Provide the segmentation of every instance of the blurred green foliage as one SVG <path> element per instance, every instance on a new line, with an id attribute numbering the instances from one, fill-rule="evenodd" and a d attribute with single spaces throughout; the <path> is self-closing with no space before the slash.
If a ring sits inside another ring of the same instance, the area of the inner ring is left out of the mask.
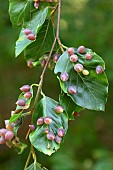
<path id="1" fill-rule="evenodd" d="M 113 53 L 113 37 L 112 39 L 113 31 L 113 0 L 72 0 L 74 1 L 67 0 L 63 0 L 62 7 L 61 30 L 60 34 L 63 43 L 68 46 L 73 46 L 78 47 L 79 45 L 83 45 L 92 49 L 102 56 L 106 63 L 106 70 L 110 84 L 109 89 L 109 93 L 108 102 L 106 106 L 106 112 L 83 111 L 80 115 L 74 122 L 70 122 L 70 127 L 66 137 L 64 143 L 59 151 L 50 157 L 45 156 L 41 153 L 37 152 L 39 162 L 41 163 L 51 170 L 113 170 L 113 127 L 112 104 L 113 93 L 112 89 L 113 77 L 113 61 L 112 57 Z M 19 30 L 12 28 L 9 18 L 8 9 L 8 0 L 0 2 L 0 81 L 0 128 L 4 125 L 3 120 L 8 119 L 10 115 L 10 111 L 15 108 L 15 103 L 20 92 L 19 89 L 23 84 L 29 84 L 34 83 L 39 81 L 39 77 L 41 72 L 41 69 L 36 70 L 27 68 L 25 60 L 23 60 L 23 55 L 16 59 L 14 57 L 14 50 L 15 42 L 18 37 Z M 5 146 L 0 146 L 0 169 L 7 170 L 19 170 L 23 169 L 24 164 L 27 157 L 28 148 L 23 155 L 19 156 L 13 151 L 9 149 Z M 52 97 L 57 100 L 58 96 L 56 92 L 59 90 L 58 81 L 55 77 L 53 73 L 48 70 L 46 74 L 43 90 L 48 96 Z M 19 134 L 23 140 L 27 129 L 23 127 L 23 132 Z M 26 120 L 25 124 L 28 124 L 29 120 Z"/>

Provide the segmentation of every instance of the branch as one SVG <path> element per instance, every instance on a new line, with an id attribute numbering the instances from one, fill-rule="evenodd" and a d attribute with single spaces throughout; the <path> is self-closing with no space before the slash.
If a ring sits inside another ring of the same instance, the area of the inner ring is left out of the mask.
<path id="1" fill-rule="evenodd" d="M 61 5 L 61 0 L 59 0 L 58 7 L 58 13 L 57 26 L 56 35 L 51 48 L 50 52 L 45 65 L 41 75 L 40 78 L 40 82 L 39 82 L 37 91 L 34 103 L 32 108 L 30 112 L 32 115 L 34 111 L 34 109 L 39 99 L 40 94 L 42 90 L 42 87 L 45 73 L 50 59 L 55 46 L 57 40 L 59 40 L 59 36 L 60 24 L 60 19 L 61 9 L 60 11 Z M 26 136 L 26 140 L 28 138 L 30 131 L 30 129 L 29 129 Z M 60 48 L 62 48 L 61 45 Z M 63 49 L 62 50 L 63 52 Z"/>
<path id="2" fill-rule="evenodd" d="M 61 10 L 61 0 L 59 0 L 58 9 L 58 15 L 57 28 L 56 37 L 59 45 L 62 52 L 63 54 L 64 52 L 62 45 L 62 44 L 59 37 L 60 28 L 60 24 Z"/>
<path id="3" fill-rule="evenodd" d="M 29 162 L 31 158 L 31 149 L 30 151 L 25 165 L 24 170 L 26 170 L 26 169 L 28 166 Z"/>
<path id="4" fill-rule="evenodd" d="M 40 75 L 40 80 L 37 91 L 34 103 L 30 113 L 33 114 L 34 110 L 35 107 L 39 99 L 40 94 L 42 90 L 42 87 L 45 73 L 50 59 L 54 49 L 56 42 L 57 40 L 58 42 L 58 43 L 63 53 L 64 51 L 62 47 L 62 45 L 59 38 L 60 22 L 61 8 L 60 10 L 61 6 L 61 0 L 59 0 L 58 7 L 58 15 L 57 26 L 56 35 L 51 48 L 49 55 L 43 70 L 41 76 Z M 28 157 L 25 167 L 26 169 L 27 167 L 31 157 L 31 153 L 33 157 L 33 160 L 34 158 L 36 161 L 36 157 L 32 144 L 31 147 L 30 152 L 28 156 Z M 30 129 L 29 129 L 26 136 L 26 140 L 28 138 L 30 131 Z"/>
<path id="5" fill-rule="evenodd" d="M 39 87 L 38 88 L 35 100 L 33 105 L 33 109 L 32 109 L 33 111 L 35 107 L 39 98 L 42 88 L 43 81 L 46 70 L 50 59 L 56 43 L 56 40 L 58 40 L 58 43 L 63 53 L 64 51 L 62 47 L 62 45 L 59 38 L 60 23 L 61 9 L 61 0 L 59 0 L 58 7 L 58 15 L 57 24 L 56 37 L 55 38 L 51 49 L 46 63 L 44 67 L 43 71 L 40 77 Z"/>

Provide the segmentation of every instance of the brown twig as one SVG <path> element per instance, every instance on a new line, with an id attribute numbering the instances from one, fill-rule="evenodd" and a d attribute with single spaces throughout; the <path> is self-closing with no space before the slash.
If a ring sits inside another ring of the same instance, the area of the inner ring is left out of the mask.
<path id="1" fill-rule="evenodd" d="M 37 91 L 35 99 L 33 106 L 31 110 L 31 114 L 33 114 L 34 110 L 35 107 L 39 98 L 41 90 L 42 90 L 42 86 L 44 78 L 45 73 L 50 59 L 56 43 L 57 40 L 62 51 L 63 53 L 64 51 L 62 47 L 62 45 L 59 38 L 60 23 L 61 8 L 61 0 L 59 0 L 58 7 L 58 15 L 57 26 L 56 35 L 54 41 L 52 45 L 52 47 L 50 51 L 49 55 L 47 59 L 47 61 L 42 72 L 41 77 L 40 75 L 40 80 Z M 30 131 L 29 131 L 26 136 L 26 140 L 28 136 L 30 132 Z"/>
<path id="2" fill-rule="evenodd" d="M 63 47 L 62 49 L 62 44 L 61 44 L 59 36 L 60 24 L 61 7 L 61 0 L 59 0 L 58 7 L 58 17 L 57 24 L 56 35 L 51 48 L 47 61 L 42 72 L 41 77 L 40 75 L 40 80 L 37 91 L 35 99 L 33 106 L 33 108 L 31 110 L 31 114 L 33 114 L 34 110 L 35 107 L 39 99 L 40 94 L 42 89 L 43 82 L 45 73 L 50 59 L 56 43 L 57 40 L 62 52 L 64 52 Z M 35 151 L 34 150 L 32 145 L 31 144 L 31 148 L 26 162 L 24 170 L 25 169 L 26 169 L 29 163 L 31 156 L 32 153 L 33 158 L 36 159 Z M 26 136 L 26 140 L 28 138 L 30 131 L 29 129 Z"/>
<path id="3" fill-rule="evenodd" d="M 60 48 L 62 52 L 63 54 L 64 52 L 59 36 L 60 30 L 60 24 L 61 10 L 61 0 L 59 0 L 58 11 L 58 16 L 57 27 L 56 38 L 60 47 Z"/>
<path id="4" fill-rule="evenodd" d="M 33 106 L 33 111 L 35 107 L 39 98 L 41 90 L 42 90 L 42 86 L 45 73 L 50 59 L 55 46 L 56 42 L 57 39 L 60 46 L 61 49 L 62 48 L 63 53 L 64 51 L 62 47 L 61 47 L 62 45 L 59 38 L 60 23 L 61 8 L 61 0 L 59 0 L 58 7 L 58 16 L 57 25 L 56 36 L 52 45 L 52 47 L 49 54 L 48 58 L 43 70 L 41 75 L 40 78 L 39 86 L 37 92 L 35 100 Z"/>

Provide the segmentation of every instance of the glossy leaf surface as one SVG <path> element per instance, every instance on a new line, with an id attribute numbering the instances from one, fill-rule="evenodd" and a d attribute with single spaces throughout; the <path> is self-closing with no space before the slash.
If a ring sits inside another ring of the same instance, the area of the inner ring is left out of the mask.
<path id="1" fill-rule="evenodd" d="M 105 70 L 105 66 L 104 62 L 101 57 L 99 57 L 96 53 L 89 49 L 86 49 L 86 52 L 90 52 L 92 55 L 93 56 L 91 60 L 86 60 L 85 58 L 85 54 L 79 54 L 77 51 L 77 49 L 75 49 L 75 54 L 78 55 L 78 59 L 79 58 L 77 63 L 79 63 L 83 65 L 85 69 L 89 71 L 89 75 L 83 75 L 83 73 L 81 72 L 79 73 L 74 70 L 74 65 L 76 64 L 71 62 L 67 52 L 64 52 L 64 53 L 59 59 L 55 67 L 55 71 L 54 69 L 55 74 L 59 73 L 66 72 L 69 74 L 69 78 L 68 81 L 64 82 L 59 79 L 61 88 L 64 92 L 65 93 L 72 98 L 72 99 L 77 105 L 87 109 L 100 111 L 99 110 L 105 111 L 105 104 L 107 99 L 108 89 L 108 82 L 104 71 L 102 74 L 97 74 L 96 71 L 96 66 L 101 65 Z M 68 88 L 71 86 L 75 86 L 77 89 L 77 94 L 72 95 L 68 93 Z"/>
<path id="2" fill-rule="evenodd" d="M 28 46 L 25 51 L 25 55 L 26 59 L 31 58 L 35 60 L 37 59 L 46 53 L 49 53 L 50 51 L 55 37 L 53 25 L 51 21 L 52 20 L 46 20 L 42 27 L 41 28 L 37 36 L 37 37 L 36 41 Z M 57 50 L 57 46 L 55 46 L 56 51 Z"/>
<path id="3" fill-rule="evenodd" d="M 33 15 L 31 21 L 30 21 L 28 26 L 27 28 L 31 30 L 34 35 L 37 36 L 37 34 L 39 31 L 41 27 L 44 23 L 48 14 L 48 7 L 47 7 L 43 9 L 34 14 Z M 27 39 L 26 35 L 23 33 L 24 29 L 25 28 L 23 28 L 20 33 L 19 37 L 16 43 L 16 47 L 15 54 L 16 57 L 29 45 L 35 41 L 34 39 L 34 41 Z"/>
<path id="4" fill-rule="evenodd" d="M 30 137 L 30 141 L 31 143 L 36 149 L 45 154 L 50 155 L 56 151 L 60 148 L 60 144 L 56 143 L 55 140 L 49 141 L 51 140 L 48 140 L 45 133 L 44 132 L 45 128 L 48 128 L 50 132 L 54 133 L 55 137 L 57 134 L 57 132 L 59 128 L 63 128 L 65 130 L 65 134 L 66 134 L 68 127 L 68 118 L 66 113 L 64 112 L 60 114 L 56 113 L 55 108 L 55 107 L 59 105 L 59 103 L 58 103 L 52 99 L 48 97 L 44 97 L 37 105 L 34 111 L 33 118 L 33 122 L 36 126 L 36 122 L 39 117 L 43 117 L 50 116 L 52 119 L 52 123 L 49 125 L 44 124 L 42 125 L 38 125 L 35 131 L 31 133 L 29 137 Z"/>

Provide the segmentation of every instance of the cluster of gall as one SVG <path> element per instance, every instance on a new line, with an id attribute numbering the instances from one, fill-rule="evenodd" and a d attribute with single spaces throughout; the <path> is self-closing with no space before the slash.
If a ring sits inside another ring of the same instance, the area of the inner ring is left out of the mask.
<path id="1" fill-rule="evenodd" d="M 24 29 L 23 33 L 26 35 L 27 39 L 32 40 L 30 41 L 34 41 L 36 38 L 35 36 L 30 29 L 26 28 L 27 29 Z"/>
<path id="2" fill-rule="evenodd" d="M 48 132 L 50 131 L 47 129 L 45 129 L 45 133 L 47 133 L 47 139 L 50 140 L 55 140 L 56 142 L 56 143 L 60 144 L 62 140 L 62 138 L 65 134 L 65 132 L 63 128 L 59 128 L 56 135 L 52 132 Z M 53 109 L 57 112 L 56 113 L 60 114 L 64 112 L 64 108 L 63 107 L 58 105 L 59 106 L 57 106 Z"/>
<path id="3" fill-rule="evenodd" d="M 60 54 L 56 53 L 54 54 L 53 54 L 48 64 L 48 68 L 51 70 L 52 70 L 60 57 Z M 42 57 L 40 62 L 42 67 L 44 67 L 46 64 L 48 58 L 48 54 L 47 54 Z"/>
<path id="4" fill-rule="evenodd" d="M 59 128 L 56 135 L 52 132 L 48 132 L 47 135 L 47 139 L 50 140 L 55 140 L 56 142 L 56 143 L 60 144 L 62 142 L 62 138 L 65 134 L 65 132 L 63 128 Z"/>
<path id="5" fill-rule="evenodd" d="M 69 48 L 68 47 L 67 52 L 70 58 L 70 61 L 74 63 L 78 61 L 79 58 L 78 57 L 75 53 L 75 52 L 74 48 Z M 90 52 L 87 52 L 86 54 L 86 48 L 84 46 L 80 46 L 77 50 L 78 53 L 83 54 L 85 55 L 85 59 L 87 60 L 91 60 L 93 56 Z M 84 68 L 82 64 L 78 63 L 76 65 L 75 63 L 74 70 L 79 73 L 80 72 L 84 73 L 82 74 L 85 75 L 89 75 L 89 71 L 85 69 Z M 96 67 L 96 72 L 97 74 L 101 74 L 103 71 L 102 65 L 101 67 L 100 65 Z"/>
<path id="6" fill-rule="evenodd" d="M 62 140 L 62 138 L 65 134 L 65 132 L 63 128 L 59 128 L 57 132 L 57 134 L 52 133 L 54 132 L 49 131 L 49 126 L 52 122 L 53 121 L 51 117 L 49 116 L 45 117 L 41 117 L 37 119 L 37 125 L 39 126 L 40 125 L 44 125 L 44 124 L 48 126 L 44 129 L 44 133 L 46 134 L 47 139 L 51 141 L 54 140 L 56 141 L 56 143 L 60 144 Z M 54 108 L 55 112 L 59 114 L 63 113 L 64 109 L 62 106 L 59 105 Z M 36 129 L 35 128 L 34 125 L 28 125 L 33 127 L 33 129 L 29 128 L 32 130 Z"/>
<path id="7" fill-rule="evenodd" d="M 77 51 L 79 52 L 77 53 L 84 54 L 86 50 L 87 49 L 83 46 L 80 46 Z M 102 65 L 101 67 L 100 65 L 96 67 L 96 73 L 99 74 L 100 74 L 104 71 Z M 85 55 L 85 59 L 87 60 L 91 60 L 93 56 L 92 55 L 90 52 L 87 52 Z M 79 70 L 81 66 L 81 70 L 84 75 L 88 75 L 89 73 L 89 71 L 82 68 L 84 67 L 80 64 L 79 66 Z M 78 72 L 80 72 L 76 69 L 78 68 L 74 69 Z M 77 67 L 76 65 L 75 67 Z"/>
<path id="8" fill-rule="evenodd" d="M 49 128 L 45 128 L 44 130 L 44 134 L 45 133 L 48 140 L 54 140 L 58 143 L 60 144 L 62 140 L 62 138 L 64 135 L 65 134 L 64 129 L 60 128 L 58 130 L 57 135 L 56 135 L 52 132 L 49 131 Z M 49 116 L 45 117 L 44 118 L 42 117 L 38 118 L 37 121 L 37 125 L 44 125 L 42 124 L 50 125 L 52 122 L 52 118 Z M 63 112 L 63 108 L 59 108 L 62 106 L 58 106 L 54 109 L 58 112 L 56 113 L 60 113 Z"/>
<path id="9" fill-rule="evenodd" d="M 52 122 L 52 118 L 49 116 L 46 117 L 42 118 L 44 117 L 39 117 L 36 122 L 37 126 L 47 124 L 45 125 L 50 125 Z M 30 130 L 32 131 L 36 129 L 35 125 L 31 124 L 33 125 L 29 125 Z M 47 127 L 44 131 L 46 133 L 50 132 L 49 131 Z"/>
<path id="10" fill-rule="evenodd" d="M 9 120 L 5 120 L 5 128 L 0 129 L 0 144 L 4 144 L 8 142 L 9 141 L 10 141 L 14 138 L 14 134 L 13 131 L 14 127 L 20 120 L 17 121 L 10 124 L 9 125 Z"/>
<path id="11" fill-rule="evenodd" d="M 18 106 L 22 106 L 22 107 L 26 106 L 26 102 L 28 98 L 29 100 L 32 96 L 32 93 L 30 91 L 30 86 L 29 85 L 25 85 L 20 88 L 20 89 L 24 94 L 24 98 L 19 99 L 16 103 Z"/>
<path id="12" fill-rule="evenodd" d="M 41 117 L 37 119 L 37 125 L 41 125 L 45 123 L 47 125 L 51 124 L 52 122 L 52 118 L 49 116 L 45 117 L 44 118 L 42 117 Z"/>
<path id="13" fill-rule="evenodd" d="M 83 68 L 85 67 L 78 61 L 79 59 L 78 53 L 81 54 L 83 54 L 84 55 L 86 60 L 91 60 L 93 56 L 90 52 L 87 52 L 86 54 L 86 48 L 84 46 L 80 46 L 77 50 L 78 54 L 77 52 L 77 56 L 75 53 L 75 49 L 72 47 L 68 48 L 67 51 L 69 57 L 71 62 L 74 63 L 74 69 L 77 73 L 81 73 L 86 76 L 89 75 L 89 71 Z M 69 74 L 66 72 L 62 72 L 60 76 L 61 81 L 65 82 L 69 80 Z M 72 95 L 77 93 L 77 90 L 75 86 L 69 86 L 67 90 L 69 94 L 73 94 Z M 103 71 L 102 65 L 101 67 L 100 65 L 96 67 L 96 72 L 97 74 L 101 74 Z"/>
<path id="14" fill-rule="evenodd" d="M 14 134 L 13 131 L 3 128 L 1 129 L 0 130 L 0 144 L 4 144 L 8 141 L 10 141 L 14 138 Z"/>
<path id="15" fill-rule="evenodd" d="M 17 121 L 10 124 L 9 121 L 10 120 L 5 120 L 5 128 L 0 129 L 0 144 L 4 144 L 8 142 L 9 141 L 10 141 L 14 138 L 14 134 L 13 130 L 16 125 L 20 122 L 20 119 L 17 120 Z M 24 98 L 19 99 L 16 103 L 17 105 L 22 107 L 26 106 L 26 102 L 28 98 L 29 100 L 32 96 L 32 93 L 30 91 L 30 87 L 29 85 L 25 85 L 20 88 L 20 89 L 23 93 Z M 12 117 L 15 113 L 16 115 L 16 111 L 12 111 L 11 114 Z M 30 129 L 33 129 L 34 128 L 31 124 L 30 127 Z"/>

